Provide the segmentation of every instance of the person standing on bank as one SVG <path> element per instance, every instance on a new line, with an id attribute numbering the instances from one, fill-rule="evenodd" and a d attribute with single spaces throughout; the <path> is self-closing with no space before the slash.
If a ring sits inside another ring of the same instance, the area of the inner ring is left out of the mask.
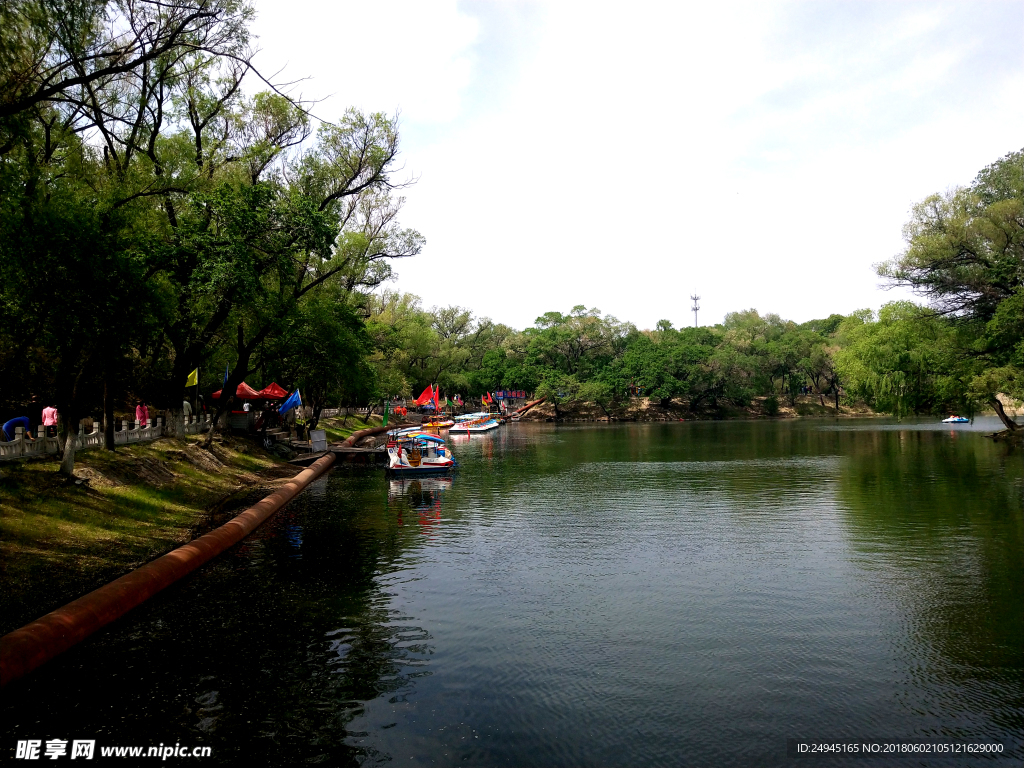
<path id="1" fill-rule="evenodd" d="M 57 437 L 57 427 L 59 420 L 58 410 L 55 406 L 51 405 L 42 409 L 42 423 L 45 428 L 45 435 L 49 438 Z"/>
<path id="2" fill-rule="evenodd" d="M 136 414 L 137 428 L 144 428 L 147 426 L 149 415 L 148 409 L 142 400 L 137 401 Z"/>

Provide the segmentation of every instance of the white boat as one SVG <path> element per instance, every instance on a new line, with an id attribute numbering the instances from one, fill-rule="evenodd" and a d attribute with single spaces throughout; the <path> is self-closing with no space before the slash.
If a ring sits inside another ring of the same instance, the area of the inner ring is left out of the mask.
<path id="1" fill-rule="evenodd" d="M 969 423 L 970 420 L 968 418 L 956 415 L 951 415 L 949 418 L 943 419 L 941 423 Z"/>
<path id="2" fill-rule="evenodd" d="M 471 421 L 482 419 L 492 418 L 493 414 L 486 412 L 476 412 L 467 414 L 457 415 L 453 417 L 456 423 Z"/>
<path id="3" fill-rule="evenodd" d="M 494 417 L 486 417 L 457 423 L 448 430 L 452 434 L 460 434 L 465 433 L 469 434 L 486 432 L 497 428 L 501 425 Z"/>
<path id="4" fill-rule="evenodd" d="M 450 450 L 439 436 L 422 432 L 402 433 L 390 433 L 386 447 L 388 458 L 388 471 L 394 474 L 405 476 L 447 472 L 455 467 L 456 463 Z"/>

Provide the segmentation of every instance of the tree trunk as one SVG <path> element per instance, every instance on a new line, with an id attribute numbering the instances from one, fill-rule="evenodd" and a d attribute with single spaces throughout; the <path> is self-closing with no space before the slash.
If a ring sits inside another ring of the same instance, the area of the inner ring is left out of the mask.
<path id="1" fill-rule="evenodd" d="M 185 437 L 184 420 L 184 413 L 183 408 L 170 408 L 165 411 L 166 424 L 169 428 L 168 435 L 176 439 L 182 439 Z"/>
<path id="2" fill-rule="evenodd" d="M 103 419 L 104 437 L 104 449 L 111 451 L 115 451 L 114 412 L 114 408 L 113 387 L 108 373 L 104 383 Z"/>
<path id="3" fill-rule="evenodd" d="M 59 471 L 64 476 L 70 478 L 74 478 L 75 458 L 79 425 L 79 420 L 76 415 L 64 421 L 67 430 L 63 446 L 63 456 Z"/>
<path id="4" fill-rule="evenodd" d="M 837 386 L 834 391 L 835 405 L 836 411 L 838 415 L 840 411 L 840 391 Z"/>
<path id="5" fill-rule="evenodd" d="M 996 413 L 1008 430 L 1015 431 L 1021 427 L 1017 423 L 1006 414 L 1002 403 L 997 397 L 993 396 L 989 398 L 989 404 L 992 406 Z"/>

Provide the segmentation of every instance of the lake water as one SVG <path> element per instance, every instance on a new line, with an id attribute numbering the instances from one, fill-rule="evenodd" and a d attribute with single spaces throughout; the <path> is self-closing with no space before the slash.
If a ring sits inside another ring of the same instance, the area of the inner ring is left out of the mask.
<path id="1" fill-rule="evenodd" d="M 210 745 L 214 754 L 201 765 L 376 765 L 646 766 L 1017 765 L 1024 752 L 1024 466 L 1021 452 L 982 438 L 997 422 L 957 425 L 806 421 L 557 426 L 517 424 L 483 436 L 451 438 L 461 469 L 450 479 L 388 481 L 379 469 L 337 468 L 231 552 L 5 693 L 0 727 L 9 751 L 17 739 L 95 739 L 99 745 Z M 787 740 L 948 740 L 1002 744 L 996 758 L 856 760 L 787 757 Z"/>

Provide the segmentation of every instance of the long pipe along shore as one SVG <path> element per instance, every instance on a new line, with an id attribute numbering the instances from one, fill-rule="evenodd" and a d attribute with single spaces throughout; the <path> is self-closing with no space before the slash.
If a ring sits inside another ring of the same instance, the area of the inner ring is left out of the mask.
<path id="1" fill-rule="evenodd" d="M 336 455 L 330 452 L 259 502 L 216 529 L 91 592 L 0 638 L 0 689 L 22 677 L 67 650 L 244 539 L 328 469 L 336 460 Z M 382 432 L 382 427 L 359 430 L 344 441 L 343 445 L 353 445 L 361 439 Z"/>

